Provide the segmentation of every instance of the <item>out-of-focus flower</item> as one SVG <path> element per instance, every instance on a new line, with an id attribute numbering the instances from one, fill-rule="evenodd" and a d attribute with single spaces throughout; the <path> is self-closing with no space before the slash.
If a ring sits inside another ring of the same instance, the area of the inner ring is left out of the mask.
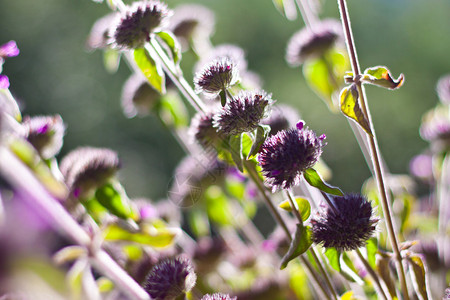
<path id="1" fill-rule="evenodd" d="M 222 142 L 225 138 L 225 136 L 217 131 L 213 126 L 213 119 L 214 113 L 210 112 L 202 113 L 204 112 L 199 112 L 192 118 L 191 123 L 189 130 L 189 133 L 197 143 L 201 145 L 205 149 L 217 148 Z"/>
<path id="2" fill-rule="evenodd" d="M 234 62 L 227 58 L 223 58 L 214 60 L 202 68 L 202 70 L 197 73 L 194 79 L 195 86 L 198 93 L 203 92 L 210 96 L 214 96 L 218 95 L 222 91 L 224 91 L 228 89 L 238 81 L 238 71 L 236 67 Z"/>
<path id="3" fill-rule="evenodd" d="M 184 257 L 177 257 L 179 258 L 165 260 L 155 266 L 148 275 L 146 281 L 144 288 L 151 297 L 156 300 L 172 300 L 191 290 L 195 285 L 197 276 L 194 271 L 194 268 L 190 260 Z"/>
<path id="4" fill-rule="evenodd" d="M 112 43 L 115 48 L 124 49 L 133 49 L 141 47 L 150 40 L 152 33 L 164 27 L 165 27 L 167 19 L 172 13 L 164 3 L 154 0 L 144 1 L 134 2 L 121 17 L 111 34 Z"/>
<path id="5" fill-rule="evenodd" d="M 294 108 L 287 105 L 282 104 L 280 105 L 275 105 L 272 107 L 272 111 L 269 117 L 266 118 L 261 121 L 262 124 L 269 125 L 271 129 L 270 134 L 271 136 L 277 133 L 282 130 L 286 130 L 294 127 L 299 120 L 300 116 Z"/>
<path id="6" fill-rule="evenodd" d="M 109 33 L 111 28 L 118 17 L 118 13 L 113 12 L 97 20 L 92 27 L 90 33 L 86 42 L 86 45 L 89 50 L 102 49 L 107 48 L 109 43 L 109 38 L 110 40 Z"/>
<path id="7" fill-rule="evenodd" d="M 187 4 L 178 6 L 174 9 L 174 13 L 170 20 L 170 23 L 168 27 L 175 35 L 180 43 L 183 51 L 187 50 L 191 41 L 195 43 L 198 40 L 209 39 L 214 30 L 215 20 L 214 13 L 209 9 L 204 6 L 197 4 Z M 197 42 L 201 44 L 201 41 Z"/>
<path id="8" fill-rule="evenodd" d="M 5 75 L 0 74 L 0 89 L 5 89 L 9 88 L 10 84 L 9 82 L 9 78 Z"/>
<path id="9" fill-rule="evenodd" d="M 409 166 L 411 174 L 423 180 L 425 180 L 429 182 L 433 181 L 432 157 L 431 155 L 424 154 L 420 154 L 412 158 Z"/>
<path id="10" fill-rule="evenodd" d="M 237 298 L 235 297 L 231 298 L 228 294 L 216 293 L 214 294 L 207 294 L 203 296 L 201 300 L 237 300 Z"/>
<path id="11" fill-rule="evenodd" d="M 222 44 L 215 47 L 206 54 L 196 65 L 195 69 L 195 73 L 197 73 L 206 65 L 211 61 L 223 59 L 227 59 L 233 63 L 240 73 L 244 73 L 247 69 L 247 65 L 248 65 L 247 61 L 245 57 L 245 51 L 238 46 L 231 44 Z"/>
<path id="12" fill-rule="evenodd" d="M 25 117 L 23 123 L 26 133 L 26 138 L 36 149 L 44 159 L 48 159 L 58 154 L 63 144 L 63 139 L 65 128 L 62 118 L 58 115 L 53 116 L 43 116 Z"/>
<path id="13" fill-rule="evenodd" d="M 283 130 L 272 136 L 268 137 L 261 147 L 259 152 L 258 159 L 262 172 L 266 179 L 266 183 L 275 191 L 281 188 L 286 189 L 298 184 L 302 174 L 306 169 L 310 168 L 316 164 L 322 152 L 322 148 L 324 144 L 325 135 L 317 137 L 315 133 L 308 128 L 303 128 L 305 123 L 299 122 L 296 129 Z"/>
<path id="14" fill-rule="evenodd" d="M 442 103 L 450 105 L 450 74 L 440 78 L 440 80 L 438 81 L 436 89 L 440 100 L 441 100 Z"/>
<path id="15" fill-rule="evenodd" d="M 161 94 L 149 85 L 148 81 L 145 77 L 140 74 L 132 74 L 129 78 L 125 83 L 122 92 L 122 105 L 125 115 L 130 118 L 137 115 L 141 116 L 145 116 L 149 114 L 154 106 L 157 104 L 161 97 Z"/>
<path id="16" fill-rule="evenodd" d="M 15 41 L 12 40 L 0 46 L 0 62 L 1 64 L 1 60 L 7 57 L 14 57 L 18 55 L 19 55 L 20 52 Z"/>
<path id="17" fill-rule="evenodd" d="M 422 123 L 420 129 L 420 134 L 423 139 L 431 142 L 435 144 L 439 148 L 448 146 L 450 141 L 450 115 L 448 107 L 444 105 L 440 105 L 435 108 L 429 111 L 424 115 L 422 119 Z"/>
<path id="18" fill-rule="evenodd" d="M 62 160 L 60 165 L 60 169 L 73 196 L 77 197 L 101 186 L 116 173 L 120 166 L 119 159 L 117 153 L 109 149 L 104 148 L 80 147 L 67 154 Z"/>
<path id="19" fill-rule="evenodd" d="M 376 224 L 379 220 L 374 217 L 371 203 L 363 196 L 359 194 L 347 194 L 341 197 L 332 197 L 331 202 L 334 207 L 327 207 L 324 211 L 320 212 L 311 220 L 313 235 L 313 241 L 317 244 L 321 244 L 326 248 L 333 247 L 340 251 L 348 251 L 357 249 L 365 245 L 366 241 L 372 236 L 376 228 Z"/>
<path id="20" fill-rule="evenodd" d="M 340 23 L 336 20 L 332 19 L 328 19 L 319 23 L 314 27 L 314 31 L 306 27 L 294 34 L 290 40 L 287 47 L 286 58 L 287 62 L 292 66 L 297 66 L 302 64 L 306 60 L 313 57 L 317 57 L 322 55 L 336 44 L 342 36 L 342 31 Z"/>
<path id="21" fill-rule="evenodd" d="M 196 266 L 196 271 L 200 274 L 204 274 L 214 270 L 217 265 L 220 261 L 227 249 L 226 245 L 223 239 L 219 237 L 209 238 L 211 237 L 203 237 L 198 240 L 195 247 L 193 256 L 193 260 Z"/>
<path id="22" fill-rule="evenodd" d="M 217 130 L 220 133 L 227 135 L 234 135 L 254 130 L 259 124 L 261 120 L 267 116 L 274 101 L 272 100 L 270 95 L 266 94 L 264 91 L 256 92 L 241 91 L 237 96 L 227 102 L 225 106 L 213 117 L 213 125 Z"/>

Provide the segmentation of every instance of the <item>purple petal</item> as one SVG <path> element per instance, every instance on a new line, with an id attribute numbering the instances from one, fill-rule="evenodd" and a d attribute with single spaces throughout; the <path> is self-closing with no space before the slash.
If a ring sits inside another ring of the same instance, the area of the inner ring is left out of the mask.
<path id="1" fill-rule="evenodd" d="M 0 46 L 0 57 L 12 57 L 17 56 L 20 52 L 15 41 L 12 40 Z"/>
<path id="2" fill-rule="evenodd" d="M 296 125 L 296 126 L 298 130 L 302 130 L 305 124 L 304 121 L 299 121 Z"/>
<path id="3" fill-rule="evenodd" d="M 5 89 L 9 88 L 9 84 L 10 85 L 8 77 L 5 75 L 0 75 L 0 89 Z"/>

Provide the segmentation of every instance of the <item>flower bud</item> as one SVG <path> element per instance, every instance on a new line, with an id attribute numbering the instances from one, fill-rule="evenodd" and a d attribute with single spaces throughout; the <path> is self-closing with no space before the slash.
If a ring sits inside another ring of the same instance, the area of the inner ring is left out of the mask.
<path id="1" fill-rule="evenodd" d="M 194 81 L 196 89 L 196 92 L 203 92 L 208 95 L 215 96 L 221 92 L 229 88 L 233 85 L 238 81 L 238 71 L 236 67 L 234 62 L 227 58 L 222 58 L 211 61 L 209 64 L 202 68 L 202 71 L 198 72 L 195 77 Z"/>

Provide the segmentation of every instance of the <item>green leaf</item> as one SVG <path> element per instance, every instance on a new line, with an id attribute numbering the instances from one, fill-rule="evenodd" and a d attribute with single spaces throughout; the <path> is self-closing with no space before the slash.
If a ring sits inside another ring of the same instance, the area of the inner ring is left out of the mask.
<path id="1" fill-rule="evenodd" d="M 241 172 L 243 172 L 243 163 L 242 142 L 242 138 L 243 134 L 238 134 L 240 135 L 233 135 L 229 137 L 229 151 L 232 157 L 233 161 Z"/>
<path id="2" fill-rule="evenodd" d="M 374 269 L 376 269 L 376 254 L 378 250 L 378 242 L 376 238 L 371 238 L 367 241 L 366 245 L 367 253 L 367 259 L 370 266 Z"/>
<path id="3" fill-rule="evenodd" d="M 295 20 L 297 17 L 297 11 L 294 2 L 291 0 L 273 0 L 273 2 L 277 10 L 284 16 L 289 20 Z"/>
<path id="4" fill-rule="evenodd" d="M 158 115 L 166 126 L 173 126 L 176 128 L 185 127 L 188 123 L 188 113 L 186 107 L 183 102 L 180 98 L 178 94 L 170 91 L 161 97 L 158 103 L 157 110 Z"/>
<path id="5" fill-rule="evenodd" d="M 124 219 L 133 218 L 133 212 L 127 198 L 122 196 L 116 188 L 110 183 L 108 183 L 98 189 L 95 193 L 95 197 L 101 205 L 107 209 L 110 213 L 120 218 Z"/>
<path id="6" fill-rule="evenodd" d="M 210 225 L 207 216 L 203 210 L 196 209 L 192 209 L 189 214 L 188 217 L 189 226 L 192 231 L 196 237 L 200 237 L 209 235 L 210 233 Z"/>
<path id="7" fill-rule="evenodd" d="M 219 95 L 221 100 L 221 105 L 223 108 L 226 104 L 227 100 L 227 96 L 225 90 L 221 90 L 223 91 L 220 91 Z"/>
<path id="8" fill-rule="evenodd" d="M 162 32 L 157 32 L 156 35 L 162 39 L 164 43 L 170 50 L 171 54 L 174 64 L 178 65 L 180 60 L 181 60 L 181 47 L 178 41 L 173 33 L 166 31 L 160 31 Z"/>
<path id="9" fill-rule="evenodd" d="M 366 117 L 360 107 L 358 99 L 359 99 L 359 95 L 356 84 L 352 84 L 351 86 L 345 88 L 341 91 L 340 98 L 341 112 L 347 117 L 357 122 L 368 134 L 372 135 L 370 126 L 368 121 Z"/>
<path id="10" fill-rule="evenodd" d="M 309 218 L 311 211 L 311 206 L 308 200 L 304 198 L 300 197 L 295 197 L 295 201 L 297 205 L 299 211 L 301 215 L 303 221 L 305 221 Z M 279 207 L 287 211 L 291 212 L 292 208 L 288 199 L 285 200 L 279 204 Z"/>
<path id="11" fill-rule="evenodd" d="M 268 125 L 260 125 L 256 128 L 255 132 L 253 142 L 249 153 L 247 157 L 247 159 L 257 154 L 260 148 L 260 147 L 264 142 L 268 136 L 271 130 L 270 126 Z"/>
<path id="12" fill-rule="evenodd" d="M 114 49 L 105 49 L 103 52 L 103 63 L 105 68 L 108 72 L 112 74 L 116 73 L 120 64 L 121 55 L 120 52 Z"/>
<path id="13" fill-rule="evenodd" d="M 402 86 L 404 82 L 404 75 L 402 74 L 396 79 L 393 78 L 388 68 L 384 66 L 375 66 L 377 67 L 372 67 L 365 70 L 363 76 L 361 80 L 365 83 L 371 84 L 390 89 L 396 89 Z"/>
<path id="14" fill-rule="evenodd" d="M 421 299 L 428 299 L 427 287 L 426 280 L 426 271 L 424 263 L 422 259 L 419 255 L 413 254 L 407 256 L 408 265 L 411 271 L 411 276 L 414 288 Z"/>
<path id="15" fill-rule="evenodd" d="M 165 94 L 165 76 L 163 71 L 160 65 L 156 63 L 154 59 L 150 56 L 144 48 L 139 48 L 134 50 L 134 59 L 137 65 L 149 82 L 151 86 L 155 88 L 159 92 L 162 94 Z"/>
<path id="16" fill-rule="evenodd" d="M 326 248 L 325 255 L 327 257 L 331 267 L 336 270 L 336 271 L 341 272 L 340 260 L 340 256 L 341 254 L 337 249 L 333 247 L 328 247 L 330 248 Z"/>
<path id="17" fill-rule="evenodd" d="M 106 241 L 123 241 L 134 242 L 139 244 L 146 245 L 158 248 L 161 248 L 169 246 L 173 243 L 179 231 L 178 229 L 167 228 L 163 226 L 154 226 L 151 224 L 142 224 L 139 231 L 133 232 L 127 230 L 121 227 L 117 224 L 109 224 L 104 230 L 103 234 Z"/>
<path id="18" fill-rule="evenodd" d="M 310 226 L 306 226 L 298 223 L 295 231 L 294 238 L 291 243 L 288 251 L 284 257 L 282 258 L 281 265 L 280 269 L 284 269 L 290 261 L 294 259 L 308 250 L 312 244 L 312 231 Z"/>
<path id="19" fill-rule="evenodd" d="M 314 168 L 310 168 L 306 170 L 305 170 L 303 174 L 303 175 L 305 179 L 311 186 L 315 187 L 324 192 L 333 195 L 339 196 L 343 196 L 343 195 L 342 191 L 338 188 L 330 185 L 323 181 L 321 177 Z"/>
<path id="20" fill-rule="evenodd" d="M 205 196 L 206 210 L 211 221 L 217 224 L 226 226 L 233 224 L 234 217 L 231 210 L 228 200 L 226 196 L 218 186 L 213 185 L 208 188 L 205 192 Z"/>

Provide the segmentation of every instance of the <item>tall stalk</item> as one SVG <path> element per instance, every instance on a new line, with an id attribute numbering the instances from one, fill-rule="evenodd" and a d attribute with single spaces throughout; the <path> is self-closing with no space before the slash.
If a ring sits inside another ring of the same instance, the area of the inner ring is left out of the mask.
<path id="1" fill-rule="evenodd" d="M 409 299 L 408 289 L 405 276 L 405 271 L 402 262 L 402 257 L 400 252 L 396 235 L 394 228 L 390 204 L 388 200 L 384 179 L 383 171 L 380 159 L 379 149 L 371 116 L 366 100 L 365 90 L 360 81 L 356 80 L 357 89 L 360 96 L 359 100 L 363 113 L 367 119 L 373 135 L 366 134 L 371 152 L 371 157 L 380 196 L 383 212 L 385 218 L 388 234 L 395 257 L 398 276 L 400 280 L 402 292 L 405 299 Z M 346 0 L 338 0 L 339 9 L 342 23 L 344 29 L 345 37 L 348 53 L 350 57 L 354 78 L 358 78 L 361 74 L 358 60 L 353 38 L 351 26 L 346 3 Z"/>

